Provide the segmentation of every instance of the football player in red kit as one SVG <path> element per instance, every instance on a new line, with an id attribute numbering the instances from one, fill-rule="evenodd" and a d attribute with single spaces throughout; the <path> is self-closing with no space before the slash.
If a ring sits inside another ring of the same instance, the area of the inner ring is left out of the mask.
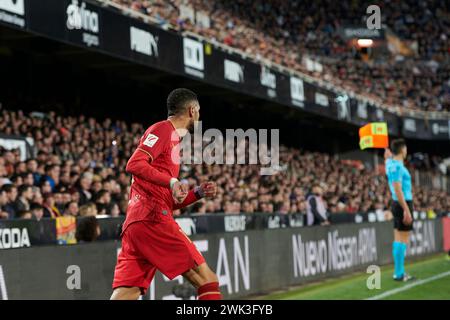
<path id="1" fill-rule="evenodd" d="M 170 279 L 183 275 L 197 290 L 198 300 L 216 300 L 222 298 L 220 293 L 218 279 L 214 272 L 209 268 L 200 252 L 175 221 L 172 214 L 173 210 L 185 207 L 204 197 L 214 197 L 216 193 L 216 184 L 208 181 L 189 191 L 186 185 L 178 181 L 180 153 L 179 143 L 184 133 L 193 130 L 195 122 L 199 120 L 200 107 L 196 94 L 189 90 L 181 88 L 171 92 L 167 98 L 168 119 L 154 124 L 147 129 L 140 141 L 139 145 L 127 163 L 126 171 L 132 175 L 132 181 L 126 219 L 122 228 L 122 248 L 118 257 L 114 275 L 112 299 L 137 299 L 147 291 L 157 269 Z"/>

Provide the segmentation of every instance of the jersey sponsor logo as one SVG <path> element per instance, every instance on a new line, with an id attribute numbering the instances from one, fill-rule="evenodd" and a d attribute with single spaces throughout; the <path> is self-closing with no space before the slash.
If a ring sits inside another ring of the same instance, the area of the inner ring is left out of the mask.
<path id="1" fill-rule="evenodd" d="M 130 46 L 132 50 L 149 56 L 153 56 L 158 57 L 158 38 L 151 33 L 147 31 L 131 26 L 130 29 Z"/>
<path id="2" fill-rule="evenodd" d="M 143 143 L 145 145 L 149 147 L 153 147 L 157 141 L 158 141 L 159 137 L 155 135 L 150 133 L 148 135 Z"/>

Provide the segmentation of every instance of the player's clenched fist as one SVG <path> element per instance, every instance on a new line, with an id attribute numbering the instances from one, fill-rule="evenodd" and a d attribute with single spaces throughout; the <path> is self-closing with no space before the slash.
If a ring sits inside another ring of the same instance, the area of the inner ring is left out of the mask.
<path id="1" fill-rule="evenodd" d="M 172 196 L 173 198 L 176 203 L 182 203 L 186 197 L 188 193 L 188 185 L 182 183 L 176 179 L 172 179 L 170 183 L 170 187 L 172 191 Z"/>
<path id="2" fill-rule="evenodd" d="M 215 182 L 205 182 L 200 185 L 200 187 L 201 189 L 205 198 L 212 198 L 216 196 L 217 190 L 217 186 Z"/>

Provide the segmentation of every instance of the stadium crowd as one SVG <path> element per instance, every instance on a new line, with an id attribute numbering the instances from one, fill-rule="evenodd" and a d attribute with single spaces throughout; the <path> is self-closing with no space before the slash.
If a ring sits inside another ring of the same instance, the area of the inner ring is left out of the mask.
<path id="1" fill-rule="evenodd" d="M 0 218 L 30 218 L 55 217 L 63 215 L 82 216 L 97 216 L 101 215 L 116 216 L 125 214 L 131 177 L 123 171 L 145 128 L 140 124 L 108 120 L 101 121 L 81 115 L 77 117 L 62 117 L 54 112 L 26 114 L 20 111 L 3 110 L 0 116 L 0 133 L 33 138 L 37 152 L 35 157 L 22 161 L 19 149 L 7 150 L 0 146 Z M 218 196 L 213 200 L 202 200 L 184 211 L 199 213 L 277 212 L 286 214 L 306 211 L 306 197 L 314 185 L 320 185 L 329 213 L 356 212 L 388 209 L 389 199 L 386 180 L 382 170 L 372 170 L 363 166 L 360 162 L 344 161 L 327 154 L 307 151 L 281 146 L 280 151 L 280 172 L 274 175 L 260 176 L 258 165 L 182 165 L 180 175 L 184 182 L 193 186 L 209 180 L 218 183 Z M 444 191 L 415 188 L 415 210 L 441 212 L 450 211 L 450 195 Z"/>
<path id="2" fill-rule="evenodd" d="M 161 25 L 170 25 L 181 31 L 187 30 L 236 48 L 260 58 L 264 58 L 282 65 L 330 82 L 340 87 L 365 96 L 383 104 L 399 106 L 401 110 L 450 111 L 450 47 L 448 37 L 450 33 L 450 15 L 448 2 L 436 0 L 422 1 L 379 1 L 382 21 L 389 29 L 395 37 L 394 42 L 406 50 L 394 50 L 395 45 L 388 43 L 370 59 L 361 59 L 362 54 L 339 35 L 340 28 L 344 26 L 364 26 L 367 18 L 366 9 L 371 3 L 367 1 L 339 1 L 325 0 L 315 1 L 249 0 L 229 1 L 217 0 L 213 1 L 199 0 L 112 0 L 138 12 L 155 17 Z M 200 23 L 204 20 L 192 21 L 192 15 L 182 13 L 185 7 L 207 15 L 209 23 Z M 319 61 L 322 66 L 321 70 L 307 68 L 304 57 Z"/>

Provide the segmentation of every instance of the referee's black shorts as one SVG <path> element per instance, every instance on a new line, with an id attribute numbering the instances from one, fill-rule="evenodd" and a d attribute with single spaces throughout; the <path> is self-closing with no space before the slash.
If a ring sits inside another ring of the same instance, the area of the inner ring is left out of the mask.
<path id="1" fill-rule="evenodd" d="M 403 209 L 399 203 L 398 201 L 393 201 L 391 209 L 392 209 L 393 216 L 394 222 L 394 229 L 398 230 L 399 231 L 409 231 L 413 230 L 414 219 L 413 214 L 413 202 L 411 201 L 406 201 L 407 204 L 410 210 L 413 221 L 410 225 L 405 225 L 403 222 Z"/>

